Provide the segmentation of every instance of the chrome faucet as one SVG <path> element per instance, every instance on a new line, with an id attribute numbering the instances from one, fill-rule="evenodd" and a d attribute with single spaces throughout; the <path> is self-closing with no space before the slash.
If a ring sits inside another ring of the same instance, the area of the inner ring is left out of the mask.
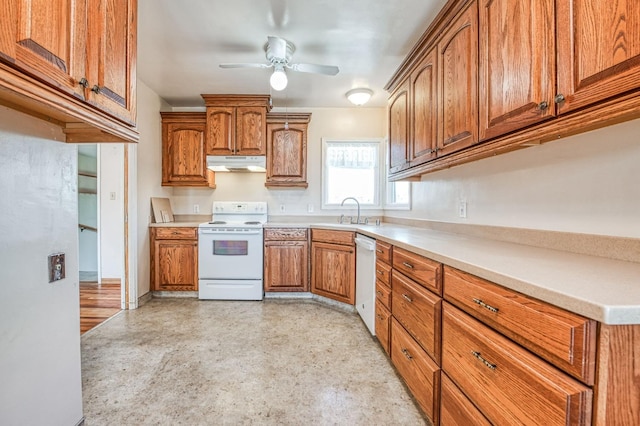
<path id="1" fill-rule="evenodd" d="M 357 206 L 357 215 L 356 222 L 354 223 L 359 224 L 360 222 L 360 205 L 357 199 L 353 197 L 347 197 L 341 201 L 341 206 L 343 206 L 346 200 L 352 200 L 356 202 Z M 342 223 L 342 219 L 343 215 L 341 217 L 340 223 Z M 353 220 L 351 220 L 351 223 L 353 223 Z"/>

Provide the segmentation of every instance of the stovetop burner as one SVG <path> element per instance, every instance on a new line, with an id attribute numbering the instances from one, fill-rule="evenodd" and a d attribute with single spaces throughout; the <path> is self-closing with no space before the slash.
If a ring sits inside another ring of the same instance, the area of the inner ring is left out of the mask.
<path id="1" fill-rule="evenodd" d="M 245 221 L 244 224 L 247 225 L 258 225 L 262 223 L 259 221 Z"/>

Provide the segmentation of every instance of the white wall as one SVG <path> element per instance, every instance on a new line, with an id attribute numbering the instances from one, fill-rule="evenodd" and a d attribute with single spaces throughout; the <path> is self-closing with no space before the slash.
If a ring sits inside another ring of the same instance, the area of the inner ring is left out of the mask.
<path id="1" fill-rule="evenodd" d="M 96 228 L 98 224 L 97 178 L 93 177 L 78 175 L 78 223 Z M 90 230 L 85 230 L 78 233 L 79 239 L 79 271 L 98 272 L 98 233 Z M 95 155 L 91 156 L 80 154 L 78 156 L 78 171 L 85 172 L 97 175 L 97 159 Z M 88 192 L 80 193 L 80 190 L 84 190 Z"/>
<path id="2" fill-rule="evenodd" d="M 82 419 L 80 352 L 78 272 L 77 193 L 77 150 L 75 145 L 55 142 L 64 139 L 60 128 L 18 112 L 0 106 L 0 207 L 1 213 L 0 229 L 0 424 L 11 425 L 26 424 L 75 425 Z M 66 253 L 66 279 L 48 284 L 47 255 L 58 252 Z"/>
<path id="3" fill-rule="evenodd" d="M 426 175 L 421 182 L 412 184 L 412 196 L 413 208 L 411 212 L 386 212 L 389 216 L 449 222 L 500 226 L 640 238 L 640 119 L 628 122 L 513 152 Z M 460 200 L 467 200 L 468 219 L 458 218 L 457 207 Z"/>
<path id="4" fill-rule="evenodd" d="M 100 168 L 99 176 L 100 188 L 99 192 L 100 202 L 100 248 L 101 278 L 123 278 L 124 270 L 124 215 L 123 208 L 124 144 L 104 143 L 106 144 L 98 144 Z M 111 193 L 115 193 L 115 199 L 111 199 Z"/>
<path id="5" fill-rule="evenodd" d="M 382 108 L 305 108 L 303 109 L 289 109 L 288 112 L 312 112 L 311 121 L 308 128 L 307 153 L 308 164 L 307 171 L 309 186 L 305 189 L 268 189 L 264 186 L 265 180 L 265 173 L 216 173 L 216 190 L 201 188 L 172 188 L 171 199 L 174 214 L 193 214 L 193 204 L 199 204 L 201 214 L 211 214 L 212 201 L 268 201 L 269 215 L 307 215 L 307 204 L 313 204 L 314 212 L 310 215 L 339 215 L 343 211 L 331 210 L 321 210 L 321 138 L 343 138 L 347 139 L 372 138 L 386 138 L 386 110 Z M 367 211 L 366 215 L 377 215 L 382 211 Z M 280 204 L 285 204 L 285 212 L 281 213 L 279 209 Z"/>
<path id="6" fill-rule="evenodd" d="M 161 183 L 162 157 L 161 124 L 160 110 L 169 110 L 168 105 L 154 92 L 138 78 L 137 85 L 137 95 L 138 103 L 137 122 L 140 135 L 140 140 L 135 147 L 131 147 L 130 158 L 137 162 L 136 177 L 130 175 L 130 179 L 137 179 L 136 192 L 131 192 L 131 197 L 136 197 L 137 209 L 137 266 L 138 296 L 142 296 L 150 291 L 150 259 L 149 226 L 151 222 L 151 214 L 150 197 L 170 197 L 172 193 L 171 188 L 162 188 Z"/>

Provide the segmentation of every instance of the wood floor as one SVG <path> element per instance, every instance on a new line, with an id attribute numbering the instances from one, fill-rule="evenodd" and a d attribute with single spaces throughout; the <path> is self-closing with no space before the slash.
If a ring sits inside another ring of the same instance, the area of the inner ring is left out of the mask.
<path id="1" fill-rule="evenodd" d="M 100 284 L 93 282 L 80 282 L 80 330 L 81 335 L 119 312 L 121 304 L 121 295 L 120 284 Z"/>

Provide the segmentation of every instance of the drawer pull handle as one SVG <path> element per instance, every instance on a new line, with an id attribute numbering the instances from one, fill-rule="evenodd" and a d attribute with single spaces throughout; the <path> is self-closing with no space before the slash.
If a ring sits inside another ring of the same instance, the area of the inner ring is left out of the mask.
<path id="1" fill-rule="evenodd" d="M 376 252 L 381 253 L 382 253 L 384 252 L 380 249 L 376 249 Z"/>
<path id="2" fill-rule="evenodd" d="M 383 321 L 385 318 L 381 315 L 377 315 L 377 318 L 381 321 Z"/>
<path id="3" fill-rule="evenodd" d="M 480 352 L 475 351 L 471 351 L 472 355 L 482 362 L 483 364 L 489 368 L 489 369 L 494 370 L 497 368 L 497 365 L 491 363 L 482 357 Z"/>
<path id="4" fill-rule="evenodd" d="M 382 292 L 380 291 L 376 291 L 376 294 L 382 296 Z"/>
<path id="5" fill-rule="evenodd" d="M 401 351 L 402 351 L 402 352 L 408 360 L 412 360 L 413 358 L 411 354 L 410 354 L 408 350 L 403 348 Z"/>
<path id="6" fill-rule="evenodd" d="M 406 300 L 411 303 L 413 302 L 412 298 L 410 297 L 406 294 L 402 294 L 402 297 Z"/>
<path id="7" fill-rule="evenodd" d="M 410 269 L 413 269 L 414 267 L 414 266 L 407 262 L 403 262 L 402 264 L 406 267 Z"/>
<path id="8" fill-rule="evenodd" d="M 473 302 L 486 309 L 494 313 L 498 313 L 499 309 L 494 307 L 487 304 L 481 300 L 476 298 L 473 298 Z"/>
<path id="9" fill-rule="evenodd" d="M 379 270 L 377 270 L 377 273 L 381 275 L 384 273 L 383 271 Z"/>

